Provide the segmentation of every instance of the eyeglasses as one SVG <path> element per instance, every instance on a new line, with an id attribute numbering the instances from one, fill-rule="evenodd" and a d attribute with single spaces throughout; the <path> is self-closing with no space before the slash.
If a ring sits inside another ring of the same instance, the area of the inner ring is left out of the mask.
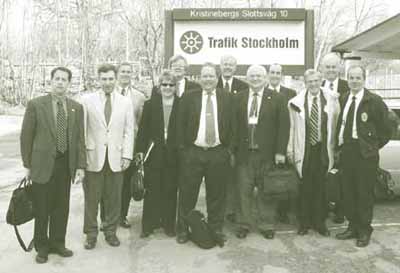
<path id="1" fill-rule="evenodd" d="M 162 83 L 161 86 L 166 87 L 173 87 L 176 85 L 174 84 Z"/>

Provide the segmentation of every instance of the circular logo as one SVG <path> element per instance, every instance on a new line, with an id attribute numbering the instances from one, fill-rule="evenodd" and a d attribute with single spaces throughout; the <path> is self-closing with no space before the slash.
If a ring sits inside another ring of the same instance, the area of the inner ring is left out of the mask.
<path id="1" fill-rule="evenodd" d="M 194 54 L 198 52 L 202 49 L 203 43 L 203 39 L 201 35 L 198 32 L 194 31 L 187 31 L 181 36 L 180 41 L 180 46 L 183 51 L 188 54 Z"/>

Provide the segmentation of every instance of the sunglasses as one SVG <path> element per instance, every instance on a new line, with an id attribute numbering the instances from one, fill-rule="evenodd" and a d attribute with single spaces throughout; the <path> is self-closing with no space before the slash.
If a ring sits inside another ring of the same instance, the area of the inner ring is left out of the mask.
<path id="1" fill-rule="evenodd" d="M 174 84 L 162 83 L 161 86 L 166 87 L 173 87 L 176 85 Z"/>

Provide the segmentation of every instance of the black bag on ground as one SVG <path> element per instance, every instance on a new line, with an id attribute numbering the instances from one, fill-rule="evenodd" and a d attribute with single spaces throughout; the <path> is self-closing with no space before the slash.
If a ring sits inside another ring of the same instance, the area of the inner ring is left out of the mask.
<path id="1" fill-rule="evenodd" d="M 144 197 L 145 193 L 144 182 L 144 176 L 143 165 L 135 167 L 131 179 L 131 188 L 132 198 L 136 201 L 141 201 Z"/>
<path id="2" fill-rule="evenodd" d="M 186 222 L 189 227 L 189 239 L 201 248 L 206 249 L 214 248 L 217 244 L 215 238 L 214 233 L 209 226 L 205 219 L 204 215 L 200 211 L 196 210 L 191 210 L 185 218 Z"/>
<path id="3" fill-rule="evenodd" d="M 28 252 L 32 250 L 33 246 L 33 239 L 27 248 L 22 238 L 19 233 L 17 226 L 28 222 L 34 219 L 34 214 L 32 202 L 32 183 L 25 178 L 23 178 L 18 187 L 13 191 L 11 199 L 9 205 L 6 217 L 6 222 L 11 225 L 13 225 L 17 239 L 23 250 Z"/>

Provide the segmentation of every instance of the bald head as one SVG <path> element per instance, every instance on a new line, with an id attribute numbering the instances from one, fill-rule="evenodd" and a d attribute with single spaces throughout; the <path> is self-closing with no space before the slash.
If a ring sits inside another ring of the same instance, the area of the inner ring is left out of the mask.
<path id="1" fill-rule="evenodd" d="M 322 69 L 323 77 L 331 82 L 335 80 L 339 77 L 340 67 L 340 62 L 341 60 L 337 54 L 333 53 L 329 53 L 323 57 L 322 62 Z"/>
<path id="2" fill-rule="evenodd" d="M 266 83 L 266 75 L 267 73 L 265 67 L 264 67 L 260 65 L 253 65 L 248 68 L 246 77 L 248 82 L 251 89 L 255 91 L 259 91 L 264 88 L 264 87 Z"/>
<path id="3" fill-rule="evenodd" d="M 224 78 L 228 80 L 229 79 L 233 76 L 236 71 L 236 69 L 237 61 L 235 57 L 231 55 L 225 55 L 221 57 L 220 64 L 221 73 Z"/>

